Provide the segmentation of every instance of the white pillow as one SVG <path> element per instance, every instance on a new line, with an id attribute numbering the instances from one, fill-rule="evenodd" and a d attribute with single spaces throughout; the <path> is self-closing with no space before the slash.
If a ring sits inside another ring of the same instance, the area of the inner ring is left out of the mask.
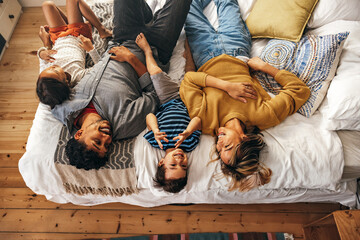
<path id="1" fill-rule="evenodd" d="M 345 31 L 349 31 L 350 33 L 344 44 L 337 71 L 328 89 L 327 95 L 319 108 L 319 110 L 324 117 L 324 126 L 330 130 L 360 130 L 360 49 L 360 21 L 349 21 L 339 20 L 323 26 L 323 27 L 310 31 L 309 34 L 317 34 L 321 35 L 332 34 Z"/>
<path id="2" fill-rule="evenodd" d="M 340 20 L 359 21 L 360 19 L 360 0 L 320 0 L 314 10 L 312 16 L 308 22 L 307 26 L 310 28 L 317 28 L 334 21 Z"/>

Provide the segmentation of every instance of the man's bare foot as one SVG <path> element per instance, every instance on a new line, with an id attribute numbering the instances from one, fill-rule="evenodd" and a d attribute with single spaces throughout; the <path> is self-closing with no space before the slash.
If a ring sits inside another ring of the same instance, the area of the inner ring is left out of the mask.
<path id="1" fill-rule="evenodd" d="M 139 33 L 135 41 L 138 46 L 142 49 L 145 54 L 148 52 L 151 52 L 151 48 L 150 45 L 149 45 L 147 40 L 143 33 Z"/>
<path id="2" fill-rule="evenodd" d="M 100 32 L 99 30 L 99 34 L 102 39 L 109 38 L 107 37 L 112 37 L 113 32 L 111 30 L 104 28 L 103 29 L 102 28 Z"/>
<path id="3" fill-rule="evenodd" d="M 39 36 L 45 47 L 50 48 L 52 47 L 52 43 L 50 39 L 50 35 L 44 26 L 40 26 L 39 35 Z"/>

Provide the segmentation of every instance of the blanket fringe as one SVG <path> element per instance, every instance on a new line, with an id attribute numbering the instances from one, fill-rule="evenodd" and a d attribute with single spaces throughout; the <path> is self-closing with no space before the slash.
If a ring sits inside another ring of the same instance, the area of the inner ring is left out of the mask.
<path id="1" fill-rule="evenodd" d="M 138 193 L 138 189 L 136 188 L 131 187 L 119 188 L 113 188 L 105 187 L 97 188 L 81 186 L 69 183 L 62 183 L 65 188 L 66 192 L 70 193 L 74 193 L 80 195 L 92 194 L 109 195 L 113 196 L 120 197 L 124 195 L 129 195 L 133 193 Z"/>

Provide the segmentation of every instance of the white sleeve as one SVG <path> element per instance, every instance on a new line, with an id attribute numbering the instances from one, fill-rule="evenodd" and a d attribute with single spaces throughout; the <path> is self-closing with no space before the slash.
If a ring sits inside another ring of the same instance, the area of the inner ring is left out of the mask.
<path id="1" fill-rule="evenodd" d="M 99 62 L 100 58 L 100 56 L 95 48 L 94 48 L 88 52 L 94 63 L 95 64 Z"/>

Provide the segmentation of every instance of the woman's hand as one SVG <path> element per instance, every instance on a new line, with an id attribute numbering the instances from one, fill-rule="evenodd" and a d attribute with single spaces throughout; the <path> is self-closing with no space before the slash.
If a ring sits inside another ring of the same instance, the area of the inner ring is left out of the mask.
<path id="1" fill-rule="evenodd" d="M 247 63 L 250 68 L 256 71 L 262 71 L 265 67 L 267 64 L 267 63 L 263 61 L 263 60 L 258 57 L 254 57 L 250 59 L 249 60 Z"/>
<path id="2" fill-rule="evenodd" d="M 49 50 L 45 49 L 47 50 L 41 50 L 39 53 L 39 57 L 43 60 L 47 61 L 48 62 L 54 62 L 55 60 L 55 58 L 50 55 L 53 55 L 57 53 L 57 51 L 55 50 Z"/>
<path id="3" fill-rule="evenodd" d="M 181 144 L 191 133 L 189 131 L 185 130 L 177 136 L 172 139 L 174 140 L 178 140 L 175 144 L 175 148 L 178 148 Z"/>
<path id="4" fill-rule="evenodd" d="M 79 43 L 80 47 L 82 47 L 85 51 L 89 52 L 94 49 L 94 47 L 90 39 L 82 35 L 79 35 L 78 37 L 81 41 L 81 43 Z"/>
<path id="5" fill-rule="evenodd" d="M 248 63 L 247 63 L 250 68 L 256 71 L 261 71 L 267 74 L 268 74 L 274 78 L 275 76 L 279 71 L 280 70 L 276 68 L 260 59 L 259 57 L 254 57 L 249 60 Z"/>
<path id="6" fill-rule="evenodd" d="M 226 91 L 231 97 L 244 103 L 248 102 L 247 101 L 246 98 L 257 99 L 257 93 L 254 89 L 251 83 L 243 82 L 245 83 L 229 83 Z"/>
<path id="7" fill-rule="evenodd" d="M 166 141 L 164 142 L 169 142 L 167 138 L 165 137 L 167 136 L 165 132 L 160 132 L 160 130 L 158 129 L 157 129 L 153 130 L 153 131 L 155 139 L 157 142 L 160 148 L 163 149 L 163 144 L 162 146 L 161 140 Z"/>

